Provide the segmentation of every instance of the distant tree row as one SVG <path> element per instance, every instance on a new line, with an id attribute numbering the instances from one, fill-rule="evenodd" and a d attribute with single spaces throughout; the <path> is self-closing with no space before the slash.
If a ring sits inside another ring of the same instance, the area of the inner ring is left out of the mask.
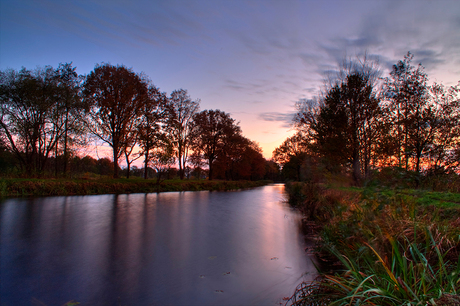
<path id="1" fill-rule="evenodd" d="M 294 119 L 295 135 L 289 138 L 273 152 L 274 159 L 283 166 L 283 172 L 290 177 L 298 180 L 312 172 L 312 167 L 333 172 L 345 171 L 351 173 L 354 181 L 358 185 L 369 176 L 372 170 L 390 166 L 417 173 L 458 171 L 460 166 L 460 86 L 447 87 L 436 83 L 428 86 L 428 78 L 422 65 L 412 65 L 413 55 L 409 53 L 395 65 L 387 78 L 380 78 L 377 63 L 366 60 L 355 63 L 344 64 L 339 74 L 327 84 L 323 95 L 313 100 L 302 100 L 297 103 L 297 113 Z"/>
<path id="2" fill-rule="evenodd" d="M 56 173 L 67 173 L 70 160 L 77 150 L 87 146 L 89 137 L 94 137 L 110 146 L 112 153 L 112 174 L 114 178 L 120 177 L 119 159 L 124 158 L 127 165 L 126 175 L 129 179 L 131 165 L 136 159 L 143 158 L 143 175 L 146 179 L 150 168 L 161 174 L 174 164 L 178 164 L 178 174 L 182 180 L 185 176 L 188 164 L 198 168 L 207 166 L 209 179 L 217 178 L 228 179 L 263 179 L 267 169 L 273 172 L 273 167 L 263 157 L 259 146 L 242 135 L 241 129 L 230 115 L 219 110 L 199 110 L 200 101 L 191 99 L 186 90 L 181 89 L 173 91 L 169 96 L 162 92 L 144 75 L 136 73 L 126 67 L 107 64 L 98 65 L 88 76 L 79 76 L 72 64 L 62 64 L 56 69 L 49 66 L 33 70 L 8 70 L 0 72 L 0 144 L 4 151 L 13 155 L 20 171 L 34 175 L 42 175 L 52 159 Z M 59 168 L 59 160 L 64 166 Z"/>

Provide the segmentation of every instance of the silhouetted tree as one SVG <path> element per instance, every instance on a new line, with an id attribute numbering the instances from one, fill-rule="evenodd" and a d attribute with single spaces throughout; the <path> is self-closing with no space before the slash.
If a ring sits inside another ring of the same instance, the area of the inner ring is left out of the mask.
<path id="1" fill-rule="evenodd" d="M 337 81 L 328 90 L 320 103 L 308 101 L 302 104 L 298 104 L 299 111 L 294 120 L 298 129 L 305 132 L 307 142 L 311 143 L 315 152 L 321 156 L 326 166 L 332 171 L 340 165 L 351 165 L 354 180 L 358 185 L 363 173 L 367 175 L 372 157 L 378 143 L 375 136 L 379 129 L 381 111 L 374 85 L 375 74 L 374 67 L 363 62 L 361 66 L 347 66 L 347 70 L 342 71 Z"/>
<path id="2" fill-rule="evenodd" d="M 14 153 L 22 168 L 28 173 L 34 173 L 41 174 L 51 153 L 57 148 L 57 144 L 63 139 L 67 140 L 67 134 L 70 129 L 69 120 L 70 109 L 74 109 L 78 106 L 73 104 L 78 98 L 78 85 L 72 80 L 77 78 L 71 64 L 64 64 L 56 70 L 49 66 L 31 71 L 24 68 L 18 72 L 13 70 L 2 71 L 0 75 L 0 100 L 1 105 L 0 124 L 8 150 Z"/>
<path id="3" fill-rule="evenodd" d="M 460 147 L 460 86 L 452 86 L 447 89 L 444 85 L 435 83 L 429 89 L 428 96 L 429 102 L 432 106 L 434 118 L 430 122 L 433 129 L 433 139 L 428 145 L 425 162 L 432 169 L 437 169 L 456 170 L 460 165 L 460 158 L 455 153 Z"/>
<path id="4" fill-rule="evenodd" d="M 170 97 L 168 100 L 168 108 L 170 111 L 168 124 L 171 129 L 169 135 L 174 146 L 175 152 L 179 165 L 179 174 L 181 179 L 184 178 L 190 143 L 191 123 L 193 115 L 199 111 L 199 100 L 192 101 L 186 90 L 180 89 L 172 92 Z"/>
<path id="5" fill-rule="evenodd" d="M 228 142 L 226 142 L 225 146 L 222 151 L 225 154 L 221 154 L 214 162 L 213 167 L 214 177 L 220 179 L 232 180 L 236 180 L 237 178 L 235 169 L 243 151 L 249 144 L 250 140 L 238 133 L 231 136 Z"/>
<path id="6" fill-rule="evenodd" d="M 94 158 L 88 155 L 85 156 L 81 158 L 77 156 L 72 157 L 70 161 L 71 173 L 73 174 L 80 173 L 78 174 L 87 173 L 97 173 L 99 172 L 97 166 L 97 160 Z"/>
<path id="7" fill-rule="evenodd" d="M 157 183 L 159 183 L 162 176 L 168 172 L 171 166 L 175 163 L 174 150 L 172 143 L 166 138 L 161 139 L 163 140 L 157 142 L 156 146 L 151 150 L 149 158 L 149 164 L 155 169 L 157 176 Z"/>
<path id="8" fill-rule="evenodd" d="M 97 171 L 96 173 L 100 175 L 104 175 L 106 176 L 111 174 L 112 172 L 113 174 L 114 165 L 113 161 L 106 157 L 100 159 L 98 159 L 96 163 Z M 122 169 L 118 168 L 117 171 L 117 173 Z"/>
<path id="9" fill-rule="evenodd" d="M 126 164 L 127 164 L 126 171 L 126 176 L 129 180 L 131 169 L 131 164 L 142 156 L 139 152 L 135 153 L 134 152 L 137 147 L 139 140 L 139 134 L 137 128 L 139 124 L 138 120 L 133 120 L 128 127 L 129 132 L 122 145 L 122 154 L 124 155 Z"/>
<path id="10" fill-rule="evenodd" d="M 265 174 L 264 178 L 268 180 L 276 181 L 280 181 L 281 180 L 280 173 L 280 168 L 278 164 L 273 160 L 267 160 L 265 166 Z"/>
<path id="11" fill-rule="evenodd" d="M 62 144 L 63 166 L 63 172 L 65 176 L 67 172 L 67 167 L 72 147 L 77 146 L 84 146 L 86 143 L 85 139 L 86 131 L 83 118 L 86 107 L 81 99 L 80 88 L 82 77 L 77 74 L 75 66 L 74 68 L 70 62 L 65 64 L 60 64 L 55 73 L 55 77 L 59 93 L 56 107 L 55 118 L 58 124 L 60 123 L 64 125 L 64 133 L 56 145 L 55 151 L 56 153 L 56 159 L 59 152 L 59 145 Z M 58 164 L 56 162 L 56 176 Z"/>
<path id="12" fill-rule="evenodd" d="M 297 181 L 301 180 L 301 172 L 302 166 L 309 154 L 311 156 L 311 152 L 305 137 L 304 133 L 298 131 L 294 136 L 289 137 L 278 147 L 273 151 L 273 160 L 282 166 L 284 175 L 286 179 L 292 179 Z"/>
<path id="13" fill-rule="evenodd" d="M 263 178 L 265 174 L 265 167 L 266 161 L 261 154 L 262 150 L 257 143 L 252 141 L 238 133 L 234 133 L 225 144 L 224 148 L 213 164 L 213 176 L 216 178 L 230 180 L 249 179 L 254 180 Z"/>
<path id="14" fill-rule="evenodd" d="M 428 101 L 427 96 L 428 92 L 427 79 L 427 75 L 424 70 L 424 68 L 420 63 L 416 68 L 410 64 L 414 56 L 409 51 L 403 60 L 394 65 L 389 78 L 386 78 L 385 83 L 386 95 L 390 103 L 387 110 L 389 117 L 394 128 L 392 135 L 396 144 L 397 156 L 399 167 L 405 166 L 406 170 L 409 170 L 409 162 L 411 158 L 415 158 L 415 171 L 419 171 L 421 157 L 423 152 L 426 151 L 433 135 L 433 127 L 430 123 L 433 119 L 433 106 Z"/>
<path id="15" fill-rule="evenodd" d="M 208 180 L 213 180 L 213 163 L 219 156 L 223 154 L 228 142 L 232 139 L 233 135 L 240 134 L 241 130 L 232 117 L 228 114 L 219 110 L 204 110 L 204 111 L 197 113 L 193 116 L 192 130 L 191 139 L 192 137 L 191 147 L 195 155 L 202 156 L 207 162 L 209 170 Z"/>
<path id="16" fill-rule="evenodd" d="M 90 107 L 89 111 L 90 121 L 89 128 L 92 133 L 104 142 L 108 144 L 112 147 L 113 157 L 113 177 L 118 178 L 118 160 L 122 153 L 124 147 L 128 142 L 128 138 L 133 128 L 133 122 L 138 120 L 143 104 L 149 99 L 146 81 L 142 77 L 123 66 L 113 66 L 109 64 L 97 65 L 94 70 L 87 77 L 84 87 L 84 96 Z"/>
<path id="17" fill-rule="evenodd" d="M 236 179 L 257 180 L 263 179 L 265 172 L 265 167 L 266 161 L 262 154 L 262 150 L 256 142 L 250 141 L 244 149 L 240 154 L 240 155 L 232 170 L 235 172 Z"/>
<path id="18" fill-rule="evenodd" d="M 302 132 L 298 132 L 292 136 L 287 138 L 282 144 L 273 151 L 273 160 L 279 164 L 283 165 L 290 161 L 291 157 L 301 155 L 309 150 L 305 141 L 305 137 Z"/>
<path id="19" fill-rule="evenodd" d="M 162 93 L 155 86 L 151 85 L 149 88 L 149 98 L 144 104 L 141 109 L 141 121 L 138 127 L 137 127 L 139 135 L 139 144 L 141 148 L 140 154 L 143 154 L 144 158 L 144 179 L 147 179 L 148 173 L 148 167 L 151 150 L 155 148 L 155 146 L 161 146 L 168 131 L 167 119 L 168 119 L 167 99 L 164 93 Z"/>

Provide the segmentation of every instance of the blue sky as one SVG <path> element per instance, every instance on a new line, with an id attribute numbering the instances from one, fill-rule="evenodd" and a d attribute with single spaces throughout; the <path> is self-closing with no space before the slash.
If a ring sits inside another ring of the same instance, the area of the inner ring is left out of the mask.
<path id="1" fill-rule="evenodd" d="M 159 89 L 167 93 L 180 88 L 187 89 L 193 99 L 201 99 L 201 109 L 221 109 L 240 122 L 244 135 L 262 145 L 266 158 L 292 132 L 289 127 L 289 121 L 294 111 L 294 103 L 302 98 L 311 98 L 319 93 L 326 75 L 335 71 L 344 58 L 360 55 L 366 52 L 371 58 L 378 58 L 385 77 L 387 70 L 410 50 L 415 56 L 414 61 L 425 66 L 431 82 L 435 81 L 454 86 L 460 79 L 460 0 L 439 1 L 367 1 L 353 0 L 329 1 L 311 0 L 255 1 L 251 0 L 201 1 L 188 0 L 148 1 L 89 1 L 46 1 L 0 0 L 0 69 L 43 66 L 48 65 L 56 66 L 61 62 L 73 62 L 79 74 L 87 74 L 99 63 L 123 64 L 137 72 L 145 72 Z"/>

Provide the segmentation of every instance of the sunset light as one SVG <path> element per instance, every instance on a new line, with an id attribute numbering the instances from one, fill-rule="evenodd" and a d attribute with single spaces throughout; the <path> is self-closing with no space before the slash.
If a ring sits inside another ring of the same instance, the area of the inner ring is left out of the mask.
<path id="1" fill-rule="evenodd" d="M 0 0 L 0 305 L 254 306 L 407 305 L 460 305 L 460 0 L 4 0 Z"/>
<path id="2" fill-rule="evenodd" d="M 460 8 L 458 1 L 236 1 L 136 1 L 132 2 L 116 1 L 89 2 L 59 1 L 36 2 L 30 1 L 5 1 L 1 2 L 0 69 L 18 69 L 49 65 L 57 67 L 59 63 L 72 62 L 79 74 L 88 74 L 98 63 L 122 64 L 138 72 L 144 72 L 160 90 L 169 93 L 182 87 L 188 91 L 192 99 L 201 99 L 201 109 L 219 109 L 228 113 L 239 122 L 245 136 L 259 143 L 266 158 L 271 158 L 273 150 L 288 136 L 293 134 L 290 125 L 295 102 L 302 98 L 311 98 L 321 93 L 324 79 L 346 58 L 353 58 L 366 52 L 369 57 L 378 58 L 382 70 L 388 72 L 392 65 L 410 50 L 415 56 L 415 60 L 425 66 L 431 81 L 442 82 L 446 85 L 455 85 L 459 80 L 460 65 L 459 50 L 460 33 L 458 19 Z"/>

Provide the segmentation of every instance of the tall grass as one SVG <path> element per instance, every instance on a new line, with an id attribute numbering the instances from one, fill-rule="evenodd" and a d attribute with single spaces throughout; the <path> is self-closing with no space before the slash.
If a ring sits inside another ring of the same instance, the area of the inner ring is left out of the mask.
<path id="1" fill-rule="evenodd" d="M 317 247 L 318 260 L 327 264 L 323 266 L 319 277 L 313 282 L 300 284 L 295 293 L 287 303 L 294 305 L 460 305 L 460 207 L 446 208 L 430 205 L 420 205 L 414 197 L 385 190 L 363 190 L 359 196 L 335 196 L 328 202 L 327 191 L 315 196 L 316 202 L 313 206 L 325 206 L 329 212 L 329 218 L 323 221 L 320 243 Z M 304 187 L 297 186 L 297 191 L 304 196 L 295 195 L 302 201 L 297 206 L 311 206 L 311 200 L 306 200 L 307 194 L 311 193 L 312 186 Z M 304 207 L 303 211 L 310 210 Z"/>
<path id="2" fill-rule="evenodd" d="M 297 289 L 295 294 L 290 301 L 292 305 L 460 305 L 460 261 L 458 257 L 456 262 L 445 260 L 449 251 L 442 252 L 429 229 L 425 229 L 426 235 L 430 238 L 425 245 L 407 241 L 403 243 L 391 238 L 392 251 L 390 255 L 380 253 L 367 243 L 360 247 L 357 253 L 344 249 L 340 252 L 335 248 L 329 249 L 343 265 L 344 270 L 333 275 L 324 274 L 318 279 L 310 283 L 302 283 Z"/>
<path id="3" fill-rule="evenodd" d="M 300 210 L 307 220 L 321 222 L 325 222 L 333 218 L 337 211 L 341 207 L 340 203 L 348 203 L 360 195 L 352 190 L 348 190 L 326 189 L 324 186 L 311 182 L 302 183 L 298 182 L 290 182 L 285 184 L 286 191 L 288 195 L 288 201 L 290 205 Z"/>

